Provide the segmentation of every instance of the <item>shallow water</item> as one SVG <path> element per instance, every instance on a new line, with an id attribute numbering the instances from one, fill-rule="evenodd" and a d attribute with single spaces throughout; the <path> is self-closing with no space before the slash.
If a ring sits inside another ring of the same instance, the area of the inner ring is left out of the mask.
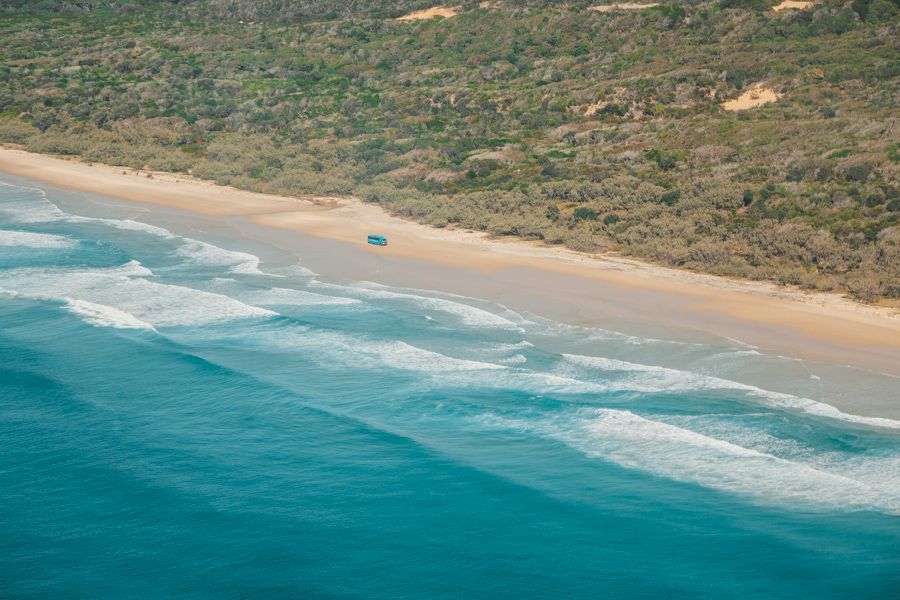
<path id="1" fill-rule="evenodd" d="M 0 597 L 259 597 L 687 597 L 893 597 L 900 590 L 900 421 L 850 415 L 830 406 L 829 394 L 891 394 L 891 385 L 873 373 L 842 371 L 839 384 L 809 374 L 824 367 L 769 355 L 736 342 L 695 342 L 562 324 L 473 298 L 329 278 L 294 265 L 263 260 L 242 244 L 196 237 L 125 216 L 111 217 L 20 183 L 0 185 L 0 434 Z"/>

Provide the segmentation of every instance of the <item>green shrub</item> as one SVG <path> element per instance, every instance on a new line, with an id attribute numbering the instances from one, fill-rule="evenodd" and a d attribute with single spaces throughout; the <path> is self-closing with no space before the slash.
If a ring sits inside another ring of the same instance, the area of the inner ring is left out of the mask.
<path id="1" fill-rule="evenodd" d="M 759 12 L 762 12 L 768 10 L 769 6 L 764 0 L 720 0 L 719 7 L 723 9 L 729 9 L 752 10 Z"/>
<path id="2" fill-rule="evenodd" d="M 615 103 L 609 103 L 601 110 L 601 114 L 618 116 L 621 117 L 625 116 L 628 112 L 628 107 Z"/>
<path id="3" fill-rule="evenodd" d="M 671 190 L 664 193 L 660 196 L 660 202 L 668 206 L 672 206 L 676 204 L 680 198 L 681 195 L 679 191 L 675 190 Z"/>
<path id="4" fill-rule="evenodd" d="M 853 0 L 851 3 L 851 7 L 857 14 L 861 20 L 865 21 L 868 15 L 870 7 L 871 0 Z"/>
<path id="5" fill-rule="evenodd" d="M 856 164 L 847 168 L 846 174 L 846 178 L 848 181 L 865 182 L 870 175 L 871 169 L 868 165 L 862 164 Z"/>
<path id="6" fill-rule="evenodd" d="M 887 156 L 890 161 L 895 163 L 900 162 L 900 148 L 897 144 L 893 144 L 888 147 L 887 152 Z"/>
<path id="7" fill-rule="evenodd" d="M 573 216 L 576 221 L 589 220 L 596 220 L 598 216 L 598 213 L 595 209 L 587 207 L 579 207 L 574 210 Z"/>
<path id="8" fill-rule="evenodd" d="M 658 14 L 669 19 L 675 23 L 680 23 L 686 18 L 686 12 L 684 8 L 675 4 L 662 4 L 646 10 L 651 14 Z"/>
<path id="9" fill-rule="evenodd" d="M 659 168 L 665 171 L 672 170 L 677 166 L 677 162 L 680 157 L 680 153 L 670 152 L 653 148 L 655 149 L 648 150 L 645 155 L 649 160 L 654 160 Z"/>
<path id="10" fill-rule="evenodd" d="M 865 206 L 869 208 L 873 208 L 883 203 L 885 198 L 877 194 L 872 194 L 867 197 L 865 201 Z"/>

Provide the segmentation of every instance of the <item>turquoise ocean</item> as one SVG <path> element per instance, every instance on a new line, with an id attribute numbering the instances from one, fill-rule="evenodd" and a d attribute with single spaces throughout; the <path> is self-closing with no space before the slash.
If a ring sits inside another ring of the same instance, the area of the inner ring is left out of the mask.
<path id="1" fill-rule="evenodd" d="M 475 298 L 333 277 L 249 251 L 245 243 L 153 223 L 121 211 L 105 211 L 5 175 L 0 186 L 0 598 L 900 598 L 900 421 L 843 413 L 827 402 L 828 368 L 774 356 L 729 340 L 696 342 L 560 323 Z M 843 377 L 839 394 L 898 394 L 884 376 L 861 371 Z M 750 382 L 770 372 L 778 390 Z"/>

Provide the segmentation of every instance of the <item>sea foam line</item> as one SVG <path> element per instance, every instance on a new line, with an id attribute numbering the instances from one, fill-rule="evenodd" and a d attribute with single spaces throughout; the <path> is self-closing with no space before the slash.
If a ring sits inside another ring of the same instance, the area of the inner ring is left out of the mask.
<path id="1" fill-rule="evenodd" d="M 188 238 L 183 238 L 183 244 L 175 251 L 178 256 L 188 259 L 192 264 L 222 268 L 227 268 L 231 272 L 237 274 L 266 275 L 259 268 L 260 258 L 252 254 L 229 250 L 199 240 Z"/>
<path id="2" fill-rule="evenodd" d="M 227 296 L 176 285 L 159 283 L 145 279 L 153 273 L 137 261 L 131 261 L 117 267 L 90 269 L 52 268 L 25 268 L 0 271 L 0 291 L 37 299 L 65 302 L 71 311 L 96 325 L 119 326 L 126 322 L 131 327 L 138 327 L 141 323 L 153 327 L 196 326 L 254 317 L 270 317 L 276 315 L 273 311 L 249 305 Z"/>
<path id="3" fill-rule="evenodd" d="M 5 183 L 4 185 L 35 193 L 39 196 L 40 203 L 28 198 L 25 202 L 17 201 L 0 203 L 0 210 L 9 214 L 20 223 L 60 222 L 78 224 L 98 224 L 121 230 L 141 232 L 163 239 L 181 241 L 181 246 L 175 250 L 175 254 L 195 264 L 217 267 L 227 267 L 233 274 L 268 275 L 259 269 L 260 258 L 252 254 L 227 249 L 195 239 L 177 235 L 166 229 L 131 219 L 114 219 L 98 217 L 88 217 L 66 213 L 50 200 L 45 191 L 38 188 L 15 186 Z M 283 275 L 271 275 L 279 277 Z"/>
<path id="4" fill-rule="evenodd" d="M 14 230 L 0 230 L 0 247 L 14 247 L 58 249 L 74 248 L 78 246 L 78 242 L 67 237 L 58 235 Z"/>
<path id="5" fill-rule="evenodd" d="M 235 339 L 243 348 L 251 344 L 261 349 L 270 351 L 274 349 L 298 352 L 327 366 L 340 364 L 356 368 L 381 369 L 388 368 L 428 375 L 454 373 L 457 378 L 461 372 L 494 372 L 506 369 L 503 365 L 454 357 L 410 344 L 401 340 L 383 340 L 353 336 L 335 331 L 282 323 L 264 324 L 252 331 L 216 331 L 215 335 L 222 339 Z"/>
<path id="6" fill-rule="evenodd" d="M 98 326 L 125 329 L 143 329 L 155 332 L 157 331 L 152 325 L 143 321 L 128 313 L 113 307 L 75 299 L 66 299 L 67 307 L 69 311 L 81 317 L 87 323 Z"/>
<path id="7" fill-rule="evenodd" d="M 317 287 L 331 289 L 338 289 L 347 294 L 361 296 L 368 299 L 403 300 L 412 302 L 421 308 L 452 315 L 460 319 L 463 324 L 476 328 L 496 328 L 522 331 L 519 324 L 510 319 L 466 303 L 443 298 L 399 291 L 371 282 L 361 282 L 351 286 L 344 286 L 316 281 L 310 284 Z"/>
<path id="8" fill-rule="evenodd" d="M 273 287 L 265 290 L 255 290 L 238 295 L 242 300 L 250 304 L 258 306 L 304 306 L 327 305 L 361 305 L 362 301 L 358 299 L 349 297 L 325 295 L 307 291 L 288 288 Z"/>
<path id="9" fill-rule="evenodd" d="M 900 486 L 896 480 L 879 485 L 858 479 L 852 465 L 842 472 L 833 472 L 822 467 L 785 459 L 686 429 L 640 416 L 629 411 L 603 408 L 566 415 L 533 419 L 511 418 L 487 413 L 473 419 L 486 427 L 498 427 L 536 435 L 561 442 L 591 457 L 609 461 L 626 468 L 638 470 L 676 481 L 687 482 L 751 498 L 759 502 L 823 507 L 832 510 L 875 510 L 900 515 Z"/>
<path id="10" fill-rule="evenodd" d="M 846 413 L 829 404 L 785 393 L 771 391 L 755 386 L 721 378 L 672 368 L 635 363 L 603 357 L 563 354 L 565 360 L 576 365 L 613 372 L 640 373 L 645 375 L 614 382 L 624 388 L 647 393 L 696 390 L 732 389 L 745 392 L 773 408 L 795 410 L 822 417 L 870 426 L 892 429 L 900 429 L 900 421 L 888 418 L 863 416 Z"/>

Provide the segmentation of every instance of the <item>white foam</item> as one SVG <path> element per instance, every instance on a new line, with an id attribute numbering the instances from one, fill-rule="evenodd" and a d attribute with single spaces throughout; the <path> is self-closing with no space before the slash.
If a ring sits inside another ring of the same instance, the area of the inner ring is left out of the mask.
<path id="1" fill-rule="evenodd" d="M 0 230 L 0 247 L 14 247 L 37 248 L 56 249 L 73 248 L 78 246 L 78 242 L 64 236 L 50 234 L 11 230 Z"/>
<path id="2" fill-rule="evenodd" d="M 483 424 L 531 432 L 565 443 L 589 456 L 613 462 L 627 468 L 644 471 L 664 478 L 691 483 L 752 498 L 762 502 L 846 510 L 877 510 L 896 514 L 900 513 L 900 478 L 877 485 L 859 476 L 859 470 L 851 465 L 838 472 L 826 469 L 827 465 L 815 465 L 782 458 L 669 424 L 645 418 L 624 410 L 598 409 L 594 411 L 583 411 L 575 417 L 538 420 L 507 419 L 491 415 L 480 419 Z"/>
<path id="3" fill-rule="evenodd" d="M 521 354 L 515 354 L 515 355 L 504 358 L 499 359 L 498 362 L 505 364 L 522 364 L 527 362 L 527 357 Z"/>
<path id="4" fill-rule="evenodd" d="M 541 325 L 542 333 L 566 338 L 568 340 L 577 339 L 587 343 L 604 342 L 614 342 L 629 346 L 660 346 L 671 345 L 683 347 L 689 347 L 702 346 L 697 343 L 677 340 L 642 337 L 612 330 L 562 323 L 535 316 L 529 315 L 530 320 Z"/>
<path id="5" fill-rule="evenodd" d="M 248 253 L 228 250 L 208 243 L 193 239 L 185 238 L 184 243 L 177 249 L 176 254 L 187 259 L 193 264 L 215 267 L 227 268 L 232 272 L 238 274 L 253 274 L 260 275 L 264 274 L 259 268 L 260 258 Z"/>
<path id="6" fill-rule="evenodd" d="M 65 213 L 47 199 L 45 191 L 36 188 L 24 187 L 0 182 L 9 187 L 14 187 L 18 192 L 14 195 L 4 195 L 4 199 L 0 204 L 0 211 L 9 215 L 18 222 L 25 223 L 50 222 L 60 220 L 65 217 Z"/>
<path id="7" fill-rule="evenodd" d="M 641 364 L 603 357 L 563 354 L 566 361 L 579 366 L 599 369 L 609 372 L 619 372 L 627 375 L 616 379 L 610 383 L 618 388 L 647 393 L 697 390 L 706 389 L 745 389 L 750 387 L 706 375 L 664 367 Z"/>
<path id="8" fill-rule="evenodd" d="M 743 414 L 739 416 L 731 415 L 702 414 L 698 415 L 676 415 L 654 416 L 654 419 L 685 429 L 783 459 L 808 465 L 816 469 L 849 478 L 864 484 L 873 490 L 880 490 L 884 495 L 900 496 L 900 454 L 873 452 L 858 447 L 855 452 L 844 452 L 834 449 L 825 450 L 815 447 L 811 441 L 777 435 L 767 430 L 764 425 L 771 422 L 771 417 L 764 414 L 751 415 Z"/>
<path id="9" fill-rule="evenodd" d="M 428 310 L 450 314 L 460 319 L 463 324 L 471 327 L 513 329 L 520 330 L 519 325 L 512 320 L 472 305 L 443 298 L 389 290 L 383 286 L 369 282 L 362 282 L 353 286 L 339 286 L 316 282 L 317 287 L 338 288 L 349 294 L 354 294 L 371 299 L 405 300 L 415 303 L 418 307 Z"/>
<path id="10" fill-rule="evenodd" d="M 23 223 L 62 222 L 81 224 L 99 224 L 127 231 L 141 232 L 164 239 L 183 240 L 183 244 L 175 252 L 180 256 L 188 259 L 194 264 L 226 268 L 237 274 L 264 274 L 259 268 L 260 258 L 252 254 L 229 250 L 197 240 L 176 235 L 166 229 L 131 219 L 115 219 L 75 215 L 64 212 L 48 199 L 44 191 L 36 188 L 20 188 L 25 192 L 25 198 L 0 203 L 0 211 L 11 214 L 16 221 Z"/>
<path id="11" fill-rule="evenodd" d="M 870 426 L 894 429 L 900 429 L 900 421 L 886 418 L 861 416 L 844 413 L 835 407 L 825 403 L 784 393 L 767 390 L 754 386 L 720 378 L 671 368 L 629 362 L 602 357 L 564 354 L 564 358 L 572 364 L 609 371 L 626 373 L 626 377 L 613 380 L 610 385 L 621 389 L 649 393 L 680 391 L 726 389 L 743 391 L 769 407 L 804 412 L 818 416 Z"/>
<path id="12" fill-rule="evenodd" d="M 592 456 L 601 456 L 627 467 L 640 469 L 673 479 L 691 482 L 769 501 L 773 500 L 782 502 L 799 501 L 812 504 L 824 504 L 834 507 L 855 509 L 877 507 L 893 512 L 900 511 L 900 489 L 887 495 L 845 475 L 827 472 L 805 464 L 790 461 L 671 425 L 643 418 L 628 411 L 599 409 L 595 417 L 577 429 L 561 432 L 559 437 Z"/>
<path id="13" fill-rule="evenodd" d="M 521 341 L 516 343 L 502 343 L 493 345 L 491 349 L 498 352 L 506 352 L 513 351 L 522 350 L 534 347 L 534 344 L 526 340 Z"/>
<path id="14" fill-rule="evenodd" d="M 142 232 L 159 237 L 170 239 L 178 237 L 165 229 L 130 219 L 115 219 L 74 215 L 64 212 L 47 198 L 46 194 L 42 189 L 13 186 L 23 190 L 23 198 L 5 201 L 0 204 L 0 211 L 10 214 L 17 222 L 26 223 L 60 222 L 79 223 L 95 223 L 110 226 L 122 230 Z"/>
<path id="15" fill-rule="evenodd" d="M 505 368 L 497 364 L 455 358 L 413 346 L 401 341 L 367 343 L 361 350 L 364 353 L 377 357 L 374 366 L 384 365 L 403 370 L 410 370 L 427 373 L 492 370 L 497 370 Z"/>
<path id="16" fill-rule="evenodd" d="M 359 299 L 339 296 L 333 296 L 301 290 L 277 287 L 265 290 L 258 290 L 242 294 L 241 299 L 250 304 L 258 306 L 280 306 L 338 305 L 363 304 Z"/>
<path id="17" fill-rule="evenodd" d="M 792 438 L 782 438 L 772 434 L 764 426 L 771 422 L 771 414 L 763 413 L 745 413 L 738 415 L 723 413 L 705 413 L 698 414 L 654 415 L 653 419 L 677 427 L 694 431 L 707 436 L 723 440 L 736 445 L 790 460 L 804 460 L 815 456 L 816 451 L 811 447 Z"/>
<path id="18" fill-rule="evenodd" d="M 604 384 L 584 381 L 572 378 L 541 372 L 537 372 L 522 368 L 504 367 L 504 370 L 487 373 L 472 373 L 463 378 L 456 376 L 450 377 L 435 373 L 435 378 L 441 385 L 455 387 L 516 390 L 532 394 L 603 394 L 614 390 Z"/>
<path id="19" fill-rule="evenodd" d="M 299 264 L 290 265 L 285 267 L 275 267 L 270 270 L 271 273 L 287 277 L 312 277 L 316 275 L 316 273 L 309 269 L 302 266 Z"/>
<path id="20" fill-rule="evenodd" d="M 167 239 L 174 239 L 178 237 L 166 229 L 130 219 L 117 219 L 97 218 L 83 217 L 72 215 L 67 215 L 66 220 L 72 222 L 96 222 L 108 225 L 121 230 L 141 232 Z"/>
<path id="21" fill-rule="evenodd" d="M 113 307 L 93 303 L 82 300 L 75 300 L 69 299 L 66 307 L 74 314 L 81 316 L 86 322 L 97 326 L 130 329 L 143 329 L 157 331 L 154 327 L 130 314 Z"/>
<path id="22" fill-rule="evenodd" d="M 340 364 L 360 368 L 384 369 L 389 368 L 420 373 L 424 376 L 465 372 L 496 372 L 507 368 L 501 365 L 457 358 L 415 346 L 399 340 L 381 340 L 352 336 L 335 331 L 315 329 L 303 326 L 280 326 L 276 327 L 267 327 L 248 335 L 245 331 L 235 333 L 243 345 L 254 343 L 264 349 L 277 349 L 297 352 L 328 365 Z"/>
<path id="23" fill-rule="evenodd" d="M 762 353 L 756 350 L 750 349 L 744 350 L 735 350 L 724 352 L 719 355 L 729 357 L 748 356 L 762 356 Z"/>
<path id="24" fill-rule="evenodd" d="M 136 321 L 159 327 L 211 324 L 244 318 L 273 316 L 273 311 L 248 305 L 226 296 L 181 286 L 158 283 L 144 279 L 153 273 L 134 260 L 118 267 L 99 269 L 28 268 L 0 271 L 0 290 L 34 298 L 66 301 L 70 306 L 73 300 L 112 308 L 130 316 Z M 98 323 L 99 317 L 94 316 L 94 324 Z M 116 317 L 122 323 L 122 314 Z"/>
<path id="25" fill-rule="evenodd" d="M 509 365 L 516 365 L 525 363 L 529 359 L 519 351 L 534 347 L 532 343 L 526 340 L 515 343 L 493 343 L 487 344 L 483 347 L 477 347 L 469 346 L 472 352 L 476 352 L 480 356 L 486 357 L 487 359 L 500 364 Z"/>

